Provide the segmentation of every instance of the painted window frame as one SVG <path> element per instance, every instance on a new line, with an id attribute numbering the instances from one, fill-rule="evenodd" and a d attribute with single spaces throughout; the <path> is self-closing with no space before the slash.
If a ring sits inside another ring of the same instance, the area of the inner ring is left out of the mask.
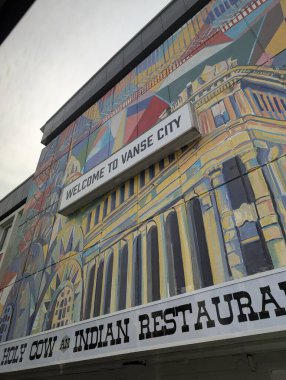
<path id="1" fill-rule="evenodd" d="M 7 217 L 0 221 L 0 268 L 2 264 L 11 242 L 16 238 L 20 219 L 22 215 L 24 207 L 24 205 L 23 205 L 7 216 Z"/>

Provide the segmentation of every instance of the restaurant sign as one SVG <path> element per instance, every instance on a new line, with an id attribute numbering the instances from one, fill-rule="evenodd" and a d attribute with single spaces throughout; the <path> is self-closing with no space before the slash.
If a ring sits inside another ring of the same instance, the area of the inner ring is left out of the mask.
<path id="1" fill-rule="evenodd" d="M 233 281 L 153 303 L 81 322 L 28 337 L 0 344 L 0 373 L 28 369 L 32 368 L 99 358 L 156 349 L 180 346 L 231 338 L 285 330 L 286 320 L 286 289 L 285 270 L 275 270 L 241 280 Z"/>

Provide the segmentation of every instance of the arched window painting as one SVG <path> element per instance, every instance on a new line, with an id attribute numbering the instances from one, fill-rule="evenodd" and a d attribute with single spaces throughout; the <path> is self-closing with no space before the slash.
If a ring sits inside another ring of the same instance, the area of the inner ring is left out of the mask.
<path id="1" fill-rule="evenodd" d="M 56 301 L 55 306 L 54 312 L 52 318 L 52 325 L 51 323 L 52 328 L 55 328 L 67 325 L 73 321 L 72 314 L 73 310 L 73 306 L 74 296 L 73 290 L 70 286 L 66 286 L 59 294 Z"/>

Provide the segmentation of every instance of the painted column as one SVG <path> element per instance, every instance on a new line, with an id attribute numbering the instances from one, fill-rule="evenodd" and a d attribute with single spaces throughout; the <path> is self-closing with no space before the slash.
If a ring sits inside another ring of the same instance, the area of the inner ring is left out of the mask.
<path id="1" fill-rule="evenodd" d="M 218 238 L 217 227 L 218 220 L 215 215 L 212 205 L 210 194 L 211 193 L 207 192 L 200 197 L 202 205 L 202 210 L 207 242 L 209 253 L 213 279 L 214 284 L 225 282 L 229 279 L 226 274 L 224 267 L 225 267 L 224 262 L 222 256 L 224 253 L 221 246 Z"/>
<path id="2" fill-rule="evenodd" d="M 180 239 L 181 243 L 182 257 L 184 269 L 185 280 L 186 288 L 186 292 L 190 292 L 195 289 L 194 285 L 193 272 L 192 260 L 191 251 L 190 239 L 189 235 L 188 222 L 186 211 L 185 204 L 181 204 L 176 210 L 178 220 Z"/>
<path id="3" fill-rule="evenodd" d="M 273 264 L 275 268 L 285 266 L 286 264 L 286 246 L 283 232 L 279 223 L 278 218 L 272 198 L 262 170 L 260 167 L 248 172 L 248 175 L 253 191 L 255 199 L 255 204 L 258 216 L 258 222 L 261 227 L 265 242 L 267 246 L 272 259 Z M 248 170 L 250 170 L 253 164 L 257 166 L 255 150 L 251 150 L 244 153 L 240 156 L 243 163 Z"/>
<path id="4" fill-rule="evenodd" d="M 243 262 L 239 239 L 236 231 L 234 213 L 231 207 L 230 201 L 224 184 L 224 180 L 222 172 L 222 168 L 221 164 L 208 173 L 211 179 L 214 190 L 217 206 L 220 217 L 220 221 L 223 233 L 224 240 L 228 263 L 232 274 L 233 279 L 240 278 L 246 276 L 246 271 Z M 215 221 L 216 223 L 219 221 Z"/>

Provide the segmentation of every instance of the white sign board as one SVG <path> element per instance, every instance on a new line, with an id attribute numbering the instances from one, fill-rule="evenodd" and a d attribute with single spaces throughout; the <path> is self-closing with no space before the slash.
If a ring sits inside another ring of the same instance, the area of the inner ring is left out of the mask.
<path id="1" fill-rule="evenodd" d="M 59 209 L 60 213 L 67 215 L 86 204 L 91 200 L 131 177 L 155 162 L 166 156 L 172 152 L 200 136 L 198 130 L 196 129 L 193 115 L 190 111 L 190 107 L 187 103 L 183 107 L 176 111 L 132 142 L 114 154 L 97 166 L 74 181 L 63 189 Z"/>
<path id="2" fill-rule="evenodd" d="M 286 270 L 275 270 L 245 279 L 222 284 L 154 303 L 82 322 L 25 338 L 0 344 L 0 373 L 71 362 L 144 351 L 147 350 L 188 345 L 197 343 L 272 332 L 285 331 L 286 321 Z"/>

